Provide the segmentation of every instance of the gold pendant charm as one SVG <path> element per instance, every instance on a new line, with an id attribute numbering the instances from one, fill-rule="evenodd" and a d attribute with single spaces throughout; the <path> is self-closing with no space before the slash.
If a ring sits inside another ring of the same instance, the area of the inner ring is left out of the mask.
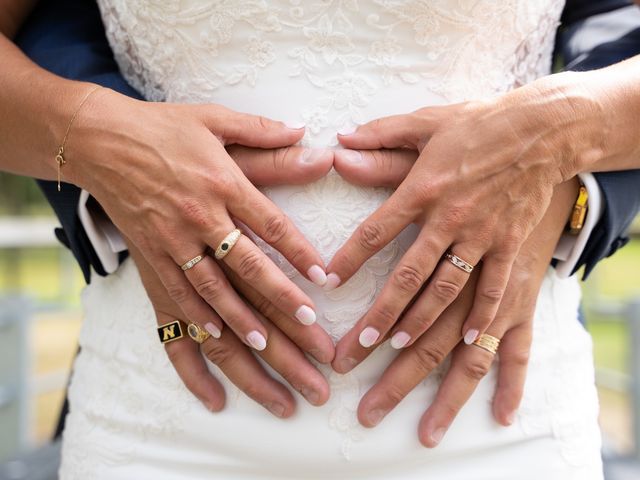
<path id="1" fill-rule="evenodd" d="M 59 193 L 61 190 L 61 171 L 62 167 L 66 162 L 64 159 L 63 155 L 64 151 L 63 147 L 60 147 L 58 153 L 55 158 L 55 159 L 57 163 L 57 189 Z"/>

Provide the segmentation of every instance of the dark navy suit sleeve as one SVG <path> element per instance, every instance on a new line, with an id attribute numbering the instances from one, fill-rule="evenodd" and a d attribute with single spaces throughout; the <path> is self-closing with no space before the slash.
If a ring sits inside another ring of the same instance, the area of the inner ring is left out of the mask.
<path id="1" fill-rule="evenodd" d="M 559 31 L 556 46 L 557 52 L 561 55 L 568 70 L 583 71 L 605 67 L 636 55 L 640 53 L 640 9 L 624 0 L 568 0 L 564 10 L 562 27 Z M 640 169 L 627 171 L 598 173 L 594 174 L 603 194 L 604 211 L 602 217 L 592 232 L 585 248 L 577 264 L 576 269 L 585 265 L 585 278 L 600 260 L 611 255 L 628 242 L 628 238 L 625 234 L 634 218 L 640 209 Z"/>
<path id="2" fill-rule="evenodd" d="M 27 21 L 16 38 L 16 43 L 32 60 L 43 68 L 60 76 L 71 79 L 92 82 L 108 87 L 126 95 L 137 98 L 142 98 L 122 77 L 109 46 L 96 2 L 92 0 L 41 0 L 33 13 Z M 56 231 L 57 237 L 72 251 L 82 270 L 86 281 L 90 280 L 91 266 L 100 275 L 106 274 L 82 226 L 77 213 L 80 191 L 76 186 L 64 184 L 61 192 L 57 192 L 57 188 L 55 182 L 39 181 L 39 185 L 59 218 L 62 228 Z"/>

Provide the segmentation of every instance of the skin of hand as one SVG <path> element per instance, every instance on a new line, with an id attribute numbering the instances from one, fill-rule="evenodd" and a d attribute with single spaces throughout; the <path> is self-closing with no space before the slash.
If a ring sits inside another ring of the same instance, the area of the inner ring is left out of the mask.
<path id="1" fill-rule="evenodd" d="M 621 103 L 616 81 L 621 71 L 571 72 L 550 76 L 491 100 L 425 108 L 412 113 L 378 119 L 337 137 L 346 149 L 339 154 L 355 166 L 362 161 L 362 149 L 402 149 L 404 156 L 417 151 L 418 156 L 409 173 L 386 202 L 360 225 L 327 266 L 329 288 L 347 281 L 366 260 L 386 245 L 412 222 L 420 226 L 418 238 L 397 265 L 375 303 L 354 327 L 359 344 L 369 349 L 384 339 L 391 329 L 396 330 L 391 345 L 400 349 L 416 340 L 458 296 L 470 276 L 442 257 L 449 251 L 473 266 L 482 263 L 472 309 L 461 330 L 467 345 L 484 332 L 494 319 L 505 291 L 513 264 L 522 245 L 542 218 L 550 203 L 554 188 L 583 171 L 628 168 L 638 163 L 637 138 L 623 122 L 636 125 L 632 118 L 639 113 L 638 102 L 620 111 L 617 118 L 608 111 Z M 356 365 L 347 360 L 337 370 L 344 374 Z M 640 70 L 639 63 L 632 63 L 628 70 Z M 614 133 L 623 129 L 627 136 Z"/>
<path id="2" fill-rule="evenodd" d="M 210 248 L 214 249 L 239 223 L 247 227 L 277 250 L 307 278 L 321 286 L 326 282 L 324 264 L 320 256 L 284 213 L 252 184 L 226 152 L 225 147 L 233 145 L 271 149 L 293 145 L 304 136 L 304 129 L 256 116 L 235 112 L 218 105 L 181 105 L 138 101 L 104 88 L 94 91 L 96 85 L 62 79 L 37 67 L 0 33 L 0 54 L 6 67 L 0 74 L 0 143 L 3 147 L 0 164 L 3 170 L 42 179 L 56 179 L 58 171 L 57 153 L 65 138 L 64 164 L 60 170 L 64 180 L 84 188 L 94 196 L 123 234 L 136 245 L 156 271 L 172 299 L 178 303 L 188 319 L 206 328 L 215 336 L 219 335 L 223 321 L 248 345 L 257 350 L 265 348 L 269 338 L 265 327 L 231 287 L 218 263 L 208 257 L 184 273 L 178 267 Z M 222 262 L 244 280 L 251 283 L 281 311 L 293 321 L 308 325 L 315 321 L 314 305 L 307 295 L 284 275 L 248 237 L 242 236 Z M 300 161 L 331 163 L 333 154 L 330 150 L 315 150 Z M 19 10 L 17 2 L 4 1 L 0 6 L 0 12 L 12 12 L 17 19 L 29 9 Z M 14 22 L 0 23 L 5 33 L 15 31 Z M 221 315 L 212 316 L 211 306 Z"/>
<path id="3" fill-rule="evenodd" d="M 175 369 L 187 388 L 211 411 L 221 411 L 226 400 L 223 387 L 208 370 L 202 354 L 219 367 L 232 383 L 279 418 L 288 418 L 295 412 L 295 399 L 288 389 L 269 375 L 249 348 L 229 329 L 224 329 L 219 338 L 210 337 L 200 346 L 188 337 L 165 344 L 166 351 Z M 329 397 L 329 387 L 325 378 L 303 353 L 307 352 L 321 363 L 330 363 L 334 354 L 334 343 L 319 325 L 306 326 L 292 321 L 273 304 L 226 266 L 231 283 L 250 305 L 255 307 L 254 313 L 269 334 L 270 343 L 257 354 L 313 405 L 323 405 Z M 308 161 L 311 152 L 301 147 L 264 150 L 235 146 L 229 148 L 228 152 L 248 178 L 256 185 L 302 184 L 311 182 L 324 176 L 331 167 L 332 162 L 323 161 L 313 162 Z M 179 306 L 169 298 L 155 271 L 132 243 L 128 242 L 130 254 L 135 262 L 156 314 L 158 325 L 164 325 L 185 317 Z"/>
<path id="4" fill-rule="evenodd" d="M 471 309 L 479 275 L 475 270 L 459 296 L 439 317 L 432 327 L 418 338 L 412 345 L 404 349 L 385 371 L 379 380 L 362 398 L 358 410 L 359 422 L 366 427 L 375 427 L 412 390 L 451 354 L 451 363 L 437 394 L 420 421 L 418 431 L 420 442 L 428 448 L 438 445 L 457 414 L 468 400 L 493 363 L 495 357 L 484 349 L 461 342 L 460 330 Z M 556 187 L 549 207 L 538 225 L 521 248 L 513 267 L 504 296 L 496 316 L 487 333 L 501 339 L 499 350 L 498 381 L 493 402 L 493 415 L 499 423 L 506 426 L 512 424 L 523 393 L 532 335 L 533 316 L 540 287 L 561 233 L 566 224 L 577 195 L 578 183 L 575 178 Z M 364 151 L 358 161 L 354 162 L 349 152 L 337 151 L 334 163 L 336 170 L 351 183 L 368 186 L 395 186 L 407 175 L 416 157 L 414 152 L 403 150 Z M 357 343 L 357 337 L 352 330 L 338 345 L 337 362 L 344 358 L 344 350 Z M 356 356 L 358 363 L 371 352 L 359 346 L 359 351 L 347 353 Z"/>

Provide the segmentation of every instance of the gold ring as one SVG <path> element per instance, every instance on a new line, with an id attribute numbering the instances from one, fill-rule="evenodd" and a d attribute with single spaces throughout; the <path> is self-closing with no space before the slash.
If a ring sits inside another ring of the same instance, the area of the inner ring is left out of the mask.
<path id="1" fill-rule="evenodd" d="M 201 344 L 209 338 L 212 335 L 206 331 L 199 326 L 193 323 L 190 323 L 187 328 L 188 335 L 197 343 Z"/>
<path id="2" fill-rule="evenodd" d="M 163 344 L 169 343 L 184 337 L 184 333 L 182 329 L 182 323 L 177 320 L 176 321 L 160 326 L 157 329 L 160 341 Z"/>
<path id="3" fill-rule="evenodd" d="M 497 353 L 500 342 L 500 339 L 488 334 L 482 334 L 472 344 L 487 351 L 495 355 Z"/>
<path id="4" fill-rule="evenodd" d="M 471 273 L 475 267 L 461 258 L 449 252 L 445 254 L 445 258 L 455 266 L 460 269 L 467 273 Z"/>
<path id="5" fill-rule="evenodd" d="M 181 264 L 181 269 L 184 271 L 188 270 L 192 268 L 197 264 L 204 259 L 204 254 L 201 254 L 191 259 L 182 265 Z"/>
<path id="6" fill-rule="evenodd" d="M 231 250 L 240 238 L 242 234 L 240 230 L 236 228 L 225 237 L 220 243 L 216 249 L 214 254 L 216 259 L 220 260 L 224 258 Z"/>

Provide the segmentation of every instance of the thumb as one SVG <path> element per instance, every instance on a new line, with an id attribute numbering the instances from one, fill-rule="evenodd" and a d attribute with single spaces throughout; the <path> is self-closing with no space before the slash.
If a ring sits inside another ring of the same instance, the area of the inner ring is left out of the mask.
<path id="1" fill-rule="evenodd" d="M 253 148 L 237 145 L 227 146 L 227 152 L 238 165 L 251 183 L 257 186 L 292 185 L 301 185 L 310 183 L 323 177 L 327 174 L 333 165 L 334 154 L 332 149 L 313 149 L 295 146 L 273 149 L 263 149 Z"/>
<path id="2" fill-rule="evenodd" d="M 237 112 L 218 105 L 199 105 L 198 107 L 202 119 L 208 129 L 219 138 L 223 145 L 238 144 L 252 147 L 267 148 L 275 148 L 288 146 L 297 143 L 304 135 L 305 130 L 303 125 L 298 124 L 289 126 L 283 122 L 277 121 L 261 116 Z"/>
<path id="3" fill-rule="evenodd" d="M 334 169 L 347 181 L 356 185 L 374 187 L 398 187 L 406 177 L 413 166 L 418 156 L 416 151 L 407 149 L 353 150 L 335 150 L 334 159 Z"/>

